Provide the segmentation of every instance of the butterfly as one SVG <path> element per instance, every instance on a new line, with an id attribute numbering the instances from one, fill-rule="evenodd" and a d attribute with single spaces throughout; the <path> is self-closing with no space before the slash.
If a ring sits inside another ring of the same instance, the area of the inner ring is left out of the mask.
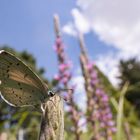
<path id="1" fill-rule="evenodd" d="M 17 107 L 28 106 L 34 106 L 39 105 L 43 103 L 51 97 L 52 97 L 56 94 L 53 91 L 49 90 L 48 86 L 34 73 L 31 69 L 18 58 L 12 54 L 4 50 L 1 50 L 0 53 L 0 92 L 2 99 L 10 105 Z"/>

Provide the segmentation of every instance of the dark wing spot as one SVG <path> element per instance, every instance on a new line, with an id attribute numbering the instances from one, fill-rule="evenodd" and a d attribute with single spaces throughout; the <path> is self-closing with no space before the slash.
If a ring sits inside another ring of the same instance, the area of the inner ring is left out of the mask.
<path id="1" fill-rule="evenodd" d="M 8 70 L 10 67 L 11 66 L 7 66 Z"/>
<path id="2" fill-rule="evenodd" d="M 18 63 L 15 65 L 19 66 L 21 64 Z"/>
<path id="3" fill-rule="evenodd" d="M 23 101 L 19 100 L 20 103 L 23 103 L 21 102 Z"/>
<path id="4" fill-rule="evenodd" d="M 20 86 L 21 85 L 18 81 L 18 85 Z"/>
<path id="5" fill-rule="evenodd" d="M 21 97 L 18 98 L 21 99 Z"/>
<path id="6" fill-rule="evenodd" d="M 11 61 L 9 64 L 12 65 Z"/>
<path id="7" fill-rule="evenodd" d="M 8 74 L 9 70 L 9 68 L 7 71 Z"/>
<path id="8" fill-rule="evenodd" d="M 34 92 L 34 90 L 31 91 Z"/>
<path id="9" fill-rule="evenodd" d="M 31 98 L 33 96 L 30 95 L 29 97 Z"/>
<path id="10" fill-rule="evenodd" d="M 22 90 L 22 88 L 19 89 Z"/>

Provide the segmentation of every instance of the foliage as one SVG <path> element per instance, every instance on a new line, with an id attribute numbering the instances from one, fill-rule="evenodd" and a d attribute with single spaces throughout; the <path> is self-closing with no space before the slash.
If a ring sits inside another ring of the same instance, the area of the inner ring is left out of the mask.
<path id="1" fill-rule="evenodd" d="M 128 83 L 129 81 L 129 87 L 126 94 L 126 98 L 136 107 L 137 111 L 139 111 L 140 105 L 140 60 L 139 62 L 136 58 L 132 58 L 130 59 L 125 61 L 123 60 L 120 61 L 119 70 L 120 68 L 120 75 L 119 77 L 121 81 L 120 86 L 121 88 L 127 80 Z"/>
<path id="2" fill-rule="evenodd" d="M 103 86 L 105 91 L 111 96 L 117 96 L 117 94 L 116 94 L 118 90 L 114 87 L 105 74 L 95 65 L 95 69 L 97 70 L 100 80 Z"/>

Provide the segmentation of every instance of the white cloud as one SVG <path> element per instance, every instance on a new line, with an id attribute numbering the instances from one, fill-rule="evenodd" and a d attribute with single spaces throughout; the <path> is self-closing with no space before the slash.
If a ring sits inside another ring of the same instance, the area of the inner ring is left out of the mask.
<path id="1" fill-rule="evenodd" d="M 114 47 L 118 49 L 118 53 L 114 54 L 116 56 L 115 59 L 113 55 L 106 54 L 108 55 L 102 57 L 100 56 L 97 63 L 98 63 L 102 70 L 106 73 L 109 73 L 106 75 L 113 75 L 109 77 L 113 82 L 114 74 L 118 72 L 117 68 L 116 70 L 116 65 L 121 58 L 128 58 L 134 56 L 139 56 L 140 48 L 140 14 L 139 16 L 140 10 L 140 1 L 138 0 L 133 1 L 131 0 L 99 0 L 77 0 L 77 4 L 78 8 L 76 10 L 76 8 L 72 10 L 72 14 L 74 19 L 74 22 L 72 23 L 74 28 L 71 28 L 71 30 L 74 30 L 75 28 L 79 31 L 83 33 L 88 33 L 86 32 L 92 31 L 96 33 L 101 41 L 103 41 L 110 46 Z M 108 67 L 105 67 L 107 63 Z M 106 69 L 109 68 L 110 70 Z M 105 61 L 100 61 L 103 60 Z"/>
<path id="2" fill-rule="evenodd" d="M 140 51 L 140 39 L 139 41 L 140 35 L 140 14 L 139 16 L 140 10 L 140 1 L 138 0 L 133 1 L 131 0 L 122 0 L 124 1 L 118 0 L 87 0 L 77 0 L 77 4 L 80 9 L 81 10 L 74 8 L 72 11 L 72 15 L 74 19 L 73 27 L 74 26 L 79 31 L 83 33 L 87 33 L 91 30 L 95 32 L 101 40 L 107 43 L 112 45 L 117 48 L 124 51 L 133 53 L 134 54 L 138 54 L 138 51 Z M 132 49 L 132 47 L 134 48 L 136 49 Z"/>
<path id="3" fill-rule="evenodd" d="M 79 10 L 75 8 L 75 9 L 72 10 L 71 13 L 74 19 L 74 23 L 70 22 L 66 25 L 63 27 L 63 32 L 64 32 L 70 35 L 76 36 L 77 34 L 77 32 L 84 33 L 88 33 L 90 30 L 90 26 L 88 21 L 84 15 L 83 17 L 83 15 Z"/>
<path id="4" fill-rule="evenodd" d="M 116 56 L 112 53 L 111 53 L 106 56 L 102 55 L 98 56 L 96 63 L 100 70 L 102 70 L 105 75 L 108 76 L 109 79 L 116 88 L 117 86 L 119 82 L 120 81 L 115 79 L 118 77 L 119 72 L 118 67 L 119 63 L 118 63 L 120 59 L 120 57 Z"/>
<path id="5" fill-rule="evenodd" d="M 99 68 L 109 79 L 115 87 L 118 87 L 118 85 L 120 82 L 121 81 L 117 78 L 119 75 L 119 61 L 123 59 L 124 60 L 129 60 L 127 59 L 132 58 L 135 56 L 132 52 L 132 54 L 128 52 L 122 51 L 121 51 L 117 53 L 109 53 L 106 55 L 99 55 L 96 60 L 96 63 Z M 140 57 L 137 56 L 137 57 L 140 61 Z"/>
<path id="6" fill-rule="evenodd" d="M 62 31 L 68 34 L 73 36 L 77 36 L 77 34 L 76 30 L 74 26 L 70 21 L 68 24 L 64 26 L 62 30 L 64 30 Z"/>
<path id="7" fill-rule="evenodd" d="M 89 32 L 90 28 L 90 26 L 88 21 L 89 20 L 85 18 L 87 17 L 83 16 L 83 15 L 79 10 L 75 8 L 75 9 L 72 10 L 72 14 L 74 18 L 74 20 L 75 26 L 78 31 L 82 33 L 86 33 Z"/>

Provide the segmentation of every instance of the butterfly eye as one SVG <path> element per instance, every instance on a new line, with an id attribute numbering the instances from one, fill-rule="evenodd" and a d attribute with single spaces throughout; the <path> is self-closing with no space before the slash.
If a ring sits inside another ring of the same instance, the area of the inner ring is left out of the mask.
<path id="1" fill-rule="evenodd" d="M 48 91 L 48 96 L 52 97 L 56 94 L 54 92 L 50 91 Z"/>

